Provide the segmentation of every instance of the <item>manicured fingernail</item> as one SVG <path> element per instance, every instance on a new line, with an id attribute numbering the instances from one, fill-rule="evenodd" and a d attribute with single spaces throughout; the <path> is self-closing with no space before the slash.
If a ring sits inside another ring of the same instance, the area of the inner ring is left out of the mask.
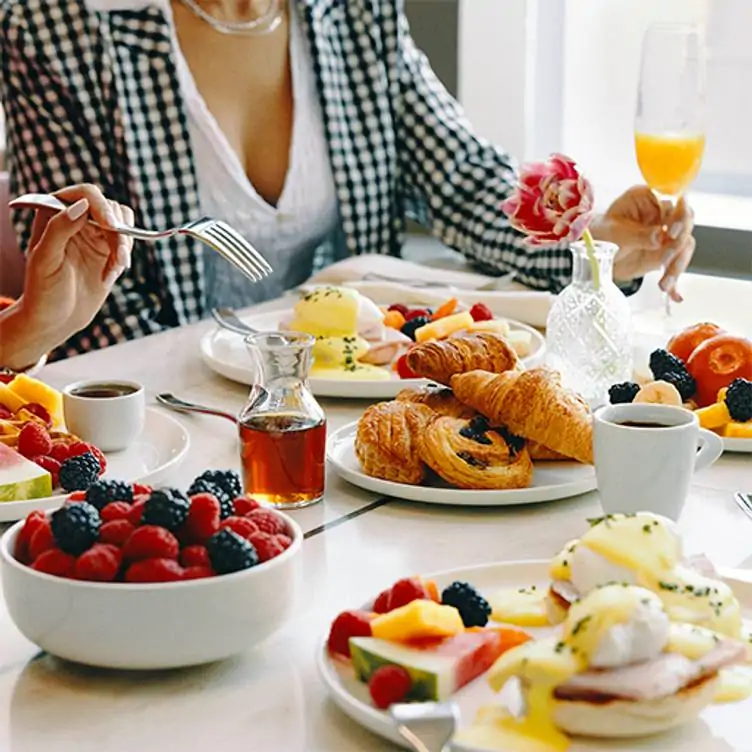
<path id="1" fill-rule="evenodd" d="M 662 282 L 661 289 L 665 291 L 671 290 L 675 287 L 676 283 L 676 277 L 672 276 L 666 276 Z"/>
<path id="2" fill-rule="evenodd" d="M 118 246 L 116 257 L 118 265 L 124 268 L 130 268 L 131 264 L 131 252 L 127 242 L 122 239 Z"/>
<path id="3" fill-rule="evenodd" d="M 660 245 L 662 238 L 662 229 L 656 229 L 651 236 L 651 241 L 652 245 Z"/>
<path id="4" fill-rule="evenodd" d="M 116 266 L 108 273 L 104 280 L 104 284 L 107 289 L 111 288 L 123 273 L 125 271 L 125 267 L 121 266 Z"/>
<path id="5" fill-rule="evenodd" d="M 67 209 L 67 215 L 72 221 L 76 221 L 84 215 L 88 211 L 89 203 L 87 199 L 83 198 L 72 205 Z"/>
<path id="6" fill-rule="evenodd" d="M 680 222 L 675 222 L 671 227 L 669 233 L 670 237 L 675 240 L 681 235 L 683 228 L 683 224 Z"/>
<path id="7" fill-rule="evenodd" d="M 119 224 L 119 222 L 113 211 L 109 208 L 106 213 L 107 223 L 112 227 L 117 227 Z"/>

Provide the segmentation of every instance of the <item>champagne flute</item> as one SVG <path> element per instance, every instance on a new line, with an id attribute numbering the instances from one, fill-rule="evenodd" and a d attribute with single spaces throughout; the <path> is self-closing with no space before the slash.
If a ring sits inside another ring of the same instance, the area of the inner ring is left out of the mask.
<path id="1" fill-rule="evenodd" d="M 643 39 L 640 75 L 635 122 L 635 147 L 638 164 L 644 179 L 660 200 L 670 202 L 674 207 L 699 172 L 705 148 L 705 50 L 703 38 L 699 27 L 688 24 L 655 24 L 648 29 Z M 671 317 L 670 295 L 665 293 L 665 317 Z"/>

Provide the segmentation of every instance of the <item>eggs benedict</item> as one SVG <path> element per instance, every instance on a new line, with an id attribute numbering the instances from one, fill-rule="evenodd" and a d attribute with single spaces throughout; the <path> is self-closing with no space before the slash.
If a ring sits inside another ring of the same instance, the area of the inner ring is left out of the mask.
<path id="1" fill-rule="evenodd" d="M 460 733 L 460 743 L 485 749 L 561 752 L 569 747 L 569 735 L 618 738 L 657 734 L 694 718 L 713 701 L 722 681 L 720 671 L 744 660 L 744 644 L 692 625 L 672 622 L 659 595 L 643 587 L 625 584 L 596 585 L 588 594 L 570 606 L 557 636 L 524 643 L 502 655 L 488 672 L 489 685 L 498 693 L 513 679 L 518 680 L 524 708 L 518 716 L 499 708 L 482 710 L 474 725 Z M 745 699 L 745 692 L 732 699 Z"/>

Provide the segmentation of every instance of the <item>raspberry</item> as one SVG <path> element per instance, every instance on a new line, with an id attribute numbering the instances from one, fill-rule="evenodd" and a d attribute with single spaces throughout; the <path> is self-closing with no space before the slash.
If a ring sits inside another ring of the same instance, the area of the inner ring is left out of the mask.
<path id="1" fill-rule="evenodd" d="M 102 509 L 112 502 L 127 502 L 129 503 L 133 501 L 133 490 L 131 485 L 123 482 L 110 480 L 99 480 L 86 490 L 86 500 L 98 509 Z"/>
<path id="2" fill-rule="evenodd" d="M 219 574 L 227 574 L 255 567 L 259 562 L 258 555 L 255 549 L 249 542 L 230 530 L 221 530 L 207 542 L 207 546 L 213 570 Z"/>
<path id="3" fill-rule="evenodd" d="M 51 451 L 49 452 L 49 456 L 61 463 L 73 456 L 70 452 L 71 441 L 63 440 L 55 440 Z"/>
<path id="4" fill-rule="evenodd" d="M 233 497 L 221 486 L 214 482 L 210 481 L 205 478 L 196 478 L 188 490 L 188 496 L 191 497 L 203 493 L 207 493 L 212 495 L 219 500 L 221 507 L 221 518 L 223 519 L 234 514 L 234 510 L 232 500 Z"/>
<path id="5" fill-rule="evenodd" d="M 182 579 L 184 571 L 182 567 L 175 561 L 171 559 L 157 558 L 151 558 L 135 562 L 129 567 L 125 574 L 125 580 L 130 583 L 149 583 L 178 581 Z"/>
<path id="6" fill-rule="evenodd" d="M 101 521 L 98 511 L 91 505 L 85 502 L 81 502 L 70 505 L 66 505 L 52 513 L 50 520 L 52 531 L 56 544 L 64 551 L 74 556 L 78 556 L 93 545 L 97 541 L 101 525 Z"/>
<path id="7" fill-rule="evenodd" d="M 177 560 L 179 552 L 179 545 L 177 540 L 171 532 L 161 527 L 154 525 L 146 525 L 136 529 L 127 540 L 123 548 L 124 559 L 129 562 L 133 562 L 151 559 L 170 559 Z"/>
<path id="8" fill-rule="evenodd" d="M 0 405 L 0 420 L 10 420 L 13 418 L 13 414 L 8 408 L 1 404 Z M 2 380 L 2 374 L 0 374 L 0 383 L 5 383 Z"/>
<path id="9" fill-rule="evenodd" d="M 292 538 L 285 534 L 279 534 L 273 537 L 283 548 L 285 550 L 291 546 L 292 542 Z"/>
<path id="10" fill-rule="evenodd" d="M 110 544 L 122 548 L 136 528 L 128 519 L 115 519 L 104 523 L 100 530 L 100 540 L 102 544 Z"/>
<path id="11" fill-rule="evenodd" d="M 53 423 L 49 411 L 41 405 L 37 403 L 29 403 L 24 405 L 23 409 L 42 420 L 48 429 L 52 428 Z"/>
<path id="12" fill-rule="evenodd" d="M 207 540 L 220 529 L 220 521 L 221 509 L 220 502 L 212 495 L 205 492 L 192 497 L 187 519 L 179 531 L 179 537 L 185 543 L 201 543 Z"/>
<path id="13" fill-rule="evenodd" d="M 133 496 L 144 495 L 150 495 L 153 490 L 150 486 L 138 483 L 134 483 L 132 487 Z"/>
<path id="14" fill-rule="evenodd" d="M 200 566 L 192 566 L 194 567 L 189 567 L 184 570 L 182 579 L 189 580 L 201 579 L 215 576 L 214 573 L 210 567 Z"/>
<path id="15" fill-rule="evenodd" d="M 229 529 L 236 533 L 241 537 L 247 539 L 254 534 L 259 532 L 258 526 L 250 519 L 243 517 L 231 516 L 221 522 L 220 529 Z"/>
<path id="16" fill-rule="evenodd" d="M 26 518 L 24 524 L 19 533 L 16 542 L 14 554 L 17 560 L 23 563 L 29 563 L 29 545 L 34 533 L 41 527 L 45 525 L 50 526 L 45 514 L 40 511 L 32 511 Z"/>
<path id="17" fill-rule="evenodd" d="M 266 509 L 259 509 L 250 513 L 247 517 L 255 523 L 261 532 L 267 533 L 271 535 L 280 534 L 284 534 L 288 533 L 285 523 L 275 514 L 271 511 Z"/>
<path id="18" fill-rule="evenodd" d="M 99 448 L 92 444 L 87 444 L 88 450 L 98 461 L 100 466 L 100 470 L 99 475 L 103 475 L 107 469 L 107 462 L 106 458 L 104 454 Z"/>
<path id="19" fill-rule="evenodd" d="M 71 457 L 63 462 L 60 471 L 60 482 L 63 489 L 67 491 L 85 490 L 95 482 L 100 471 L 100 466 L 98 461 L 94 455 L 88 452 L 82 455 Z"/>
<path id="20" fill-rule="evenodd" d="M 261 505 L 254 499 L 243 496 L 239 496 L 233 502 L 234 514 L 238 516 L 246 516 L 251 512 L 259 509 Z"/>
<path id="21" fill-rule="evenodd" d="M 386 590 L 379 594 L 375 600 L 372 607 L 374 613 L 379 614 L 383 614 L 389 612 L 389 601 L 391 594 L 391 590 Z"/>
<path id="22" fill-rule="evenodd" d="M 47 430 L 43 425 L 35 422 L 28 422 L 23 425 L 19 434 L 17 446 L 17 451 L 24 456 L 28 458 L 39 456 L 47 456 L 53 447 L 51 439 Z"/>
<path id="23" fill-rule="evenodd" d="M 386 709 L 391 705 L 403 701 L 411 689 L 412 681 L 409 673 L 403 667 L 395 665 L 383 665 L 373 672 L 368 683 L 369 691 L 375 706 L 380 709 Z"/>
<path id="24" fill-rule="evenodd" d="M 248 540 L 257 551 L 259 562 L 264 562 L 272 559 L 285 551 L 284 547 L 272 536 L 265 533 L 257 533 L 249 536 Z"/>
<path id="25" fill-rule="evenodd" d="M 76 561 L 74 557 L 56 548 L 52 548 L 41 554 L 32 565 L 33 570 L 60 577 L 71 578 L 74 576 Z"/>
<path id="26" fill-rule="evenodd" d="M 371 617 L 368 613 L 361 611 L 345 611 L 337 616 L 331 626 L 327 644 L 328 648 L 331 653 L 350 657 L 349 638 L 354 637 L 368 637 L 372 636 Z"/>
<path id="27" fill-rule="evenodd" d="M 142 522 L 147 525 L 154 525 L 162 527 L 172 532 L 177 531 L 188 517 L 190 506 L 189 500 L 177 489 L 166 488 L 152 492 L 143 509 Z"/>
<path id="28" fill-rule="evenodd" d="M 124 501 L 115 501 L 108 504 L 101 509 L 100 516 L 103 522 L 109 522 L 115 520 L 128 520 L 131 512 L 131 504 Z"/>
<path id="29" fill-rule="evenodd" d="M 128 519 L 134 527 L 140 525 L 142 521 L 143 510 L 147 500 L 147 497 L 135 498 L 129 513 Z"/>
<path id="30" fill-rule="evenodd" d="M 43 524 L 34 532 L 29 543 L 29 560 L 32 562 L 36 561 L 40 556 L 47 551 L 57 547 L 55 543 L 51 527 L 49 522 L 46 518 Z"/>
<path id="31" fill-rule="evenodd" d="M 208 552 L 205 546 L 201 545 L 191 545 L 182 549 L 179 556 L 179 561 L 181 565 L 187 568 L 192 567 L 203 567 L 211 569 L 211 563 Z"/>
<path id="32" fill-rule="evenodd" d="M 410 321 L 414 319 L 421 318 L 431 318 L 432 313 L 429 309 L 421 308 L 417 308 L 415 309 L 411 309 L 404 315 L 405 321 Z"/>
<path id="33" fill-rule="evenodd" d="M 74 503 L 77 502 L 81 502 L 85 501 L 85 491 L 75 491 L 69 494 L 68 498 L 68 502 Z"/>
<path id="34" fill-rule="evenodd" d="M 488 307 L 482 303 L 476 303 L 471 308 L 469 312 L 474 322 L 493 320 L 494 315 Z"/>
<path id="35" fill-rule="evenodd" d="M 389 589 L 383 592 L 379 595 L 374 603 L 373 609 L 377 613 L 385 613 L 405 605 L 415 600 L 428 599 L 429 595 L 419 577 L 405 578 L 397 582 Z"/>
<path id="36" fill-rule="evenodd" d="M 112 545 L 95 544 L 92 548 L 82 554 L 75 562 L 75 575 L 77 579 L 82 580 L 104 582 L 110 582 L 114 581 L 118 573 L 122 559 L 122 555 L 119 549 Z"/>
<path id="37" fill-rule="evenodd" d="M 40 467 L 48 471 L 51 475 L 53 488 L 57 488 L 59 484 L 59 474 L 61 466 L 61 463 L 49 456 L 39 456 L 31 458 L 32 461 Z"/>

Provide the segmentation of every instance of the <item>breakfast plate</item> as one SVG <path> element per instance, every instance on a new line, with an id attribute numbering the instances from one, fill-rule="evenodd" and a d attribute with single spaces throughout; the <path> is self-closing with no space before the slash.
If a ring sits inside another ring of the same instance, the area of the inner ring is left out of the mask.
<path id="1" fill-rule="evenodd" d="M 188 430 L 179 422 L 169 415 L 155 409 L 147 409 L 145 426 L 141 437 L 126 450 L 105 454 L 107 461 L 107 470 L 105 477 L 121 479 L 126 478 L 133 482 L 148 484 L 157 483 L 164 479 L 184 460 L 190 445 Z M 20 501 L 0 502 L 0 523 L 15 521 L 21 519 L 33 510 L 46 510 L 53 509 L 61 505 L 67 494 L 63 492 L 51 497 Z"/>
<path id="2" fill-rule="evenodd" d="M 200 344 L 201 354 L 207 366 L 220 375 L 232 381 L 247 385 L 253 384 L 257 378 L 257 371 L 244 343 L 242 336 L 222 328 L 218 328 L 203 337 Z M 309 382 L 312 391 L 316 396 L 357 399 L 393 399 L 403 388 L 428 383 L 421 379 L 402 379 L 395 373 L 389 379 L 352 380 L 310 377 Z M 521 360 L 527 369 L 543 363 L 545 349 L 545 339 L 537 330 L 525 324 L 507 319 L 511 331 L 521 331 L 529 334 L 531 344 L 529 356 Z M 242 321 L 252 328 L 262 331 L 278 330 L 281 320 L 290 318 L 290 308 L 242 317 Z"/>
<path id="3" fill-rule="evenodd" d="M 752 453 L 752 439 L 738 438 L 722 437 L 725 452 L 734 453 Z"/>
<path id="4" fill-rule="evenodd" d="M 575 462 L 536 462 L 531 487 L 509 490 L 464 490 L 450 487 L 409 485 L 380 479 L 366 475 L 362 469 L 353 449 L 358 423 L 354 422 L 341 428 L 328 438 L 327 457 L 330 464 L 341 477 L 355 486 L 386 496 L 430 504 L 468 506 L 501 506 L 547 502 L 575 496 L 594 490 L 597 486 L 594 467 Z"/>
<path id="5" fill-rule="evenodd" d="M 574 739 L 569 752 L 604 752 L 608 749 L 629 750 L 633 752 L 684 752 L 688 750 L 701 750 L 705 752 L 742 752 L 749 749 L 749 715 L 752 710 L 752 698 L 741 702 L 715 705 L 704 710 L 699 718 L 671 731 L 654 736 L 619 741 Z M 350 664 L 332 658 L 325 643 L 318 651 L 317 662 L 320 675 L 333 702 L 355 722 L 379 736 L 403 747 L 405 742 L 398 734 L 387 713 L 376 709 L 370 700 L 368 686 L 357 680 Z M 545 589 L 549 582 L 549 561 L 519 561 L 462 568 L 426 576 L 437 584 L 440 591 L 454 581 L 471 582 L 482 594 L 508 588 L 529 588 L 532 584 Z M 513 682 L 499 694 L 494 694 L 482 675 L 452 696 L 460 708 L 460 730 L 470 724 L 479 708 L 487 704 L 499 705 L 508 702 L 512 707 L 519 704 L 519 695 Z M 720 575 L 732 588 L 741 605 L 745 621 L 752 619 L 752 579 L 748 573 L 738 570 L 721 570 Z M 480 748 L 451 745 L 452 752 L 481 752 Z M 527 629 L 534 636 L 544 636 L 550 629 Z"/>

